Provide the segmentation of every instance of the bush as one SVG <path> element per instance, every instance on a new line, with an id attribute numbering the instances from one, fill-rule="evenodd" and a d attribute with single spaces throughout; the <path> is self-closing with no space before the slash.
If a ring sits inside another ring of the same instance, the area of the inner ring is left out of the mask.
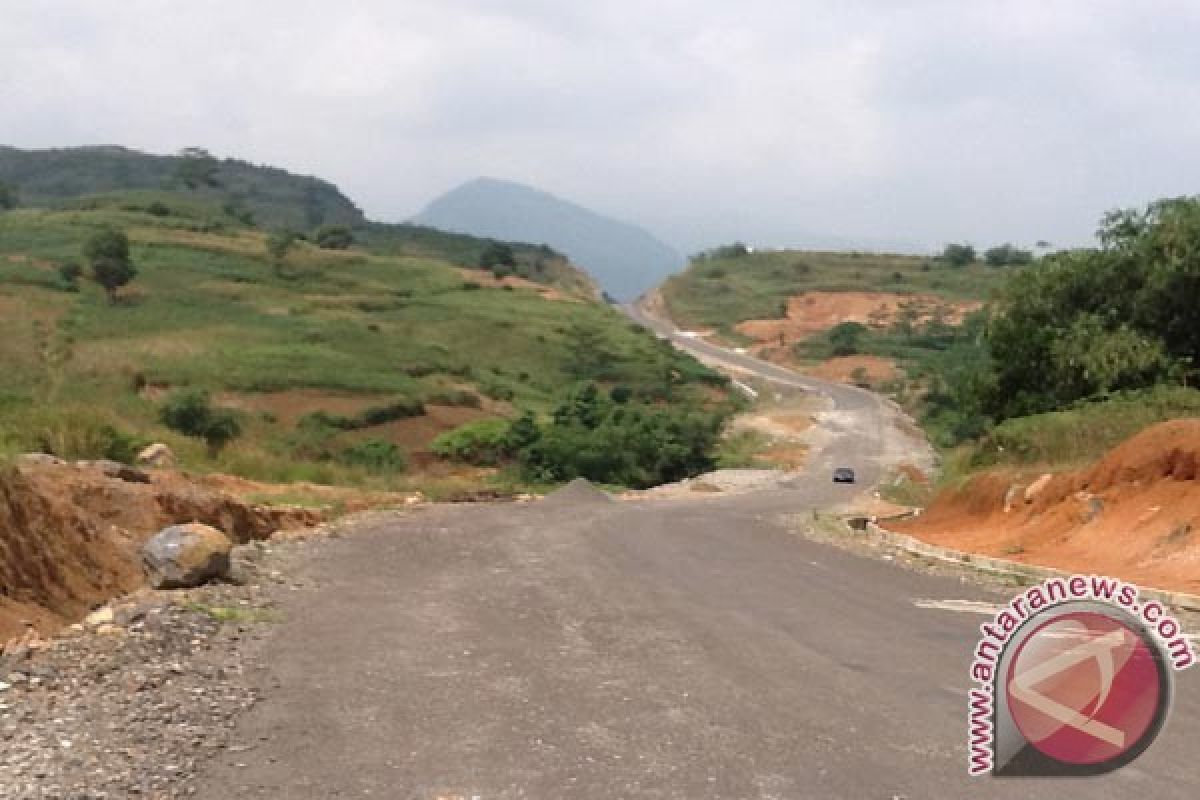
<path id="1" fill-rule="evenodd" d="M 506 419 L 490 419 L 468 423 L 438 436 L 431 445 L 431 452 L 444 458 L 480 466 L 488 466 L 495 465 L 512 455 L 512 441 L 509 436 L 510 424 Z"/>
<path id="2" fill-rule="evenodd" d="M 353 234 L 349 227 L 342 225 L 326 225 L 317 229 L 314 235 L 314 242 L 323 249 L 342 250 L 349 248 L 353 243 Z"/>
<path id="3" fill-rule="evenodd" d="M 185 435 L 204 439 L 208 447 L 210 456 L 214 457 L 228 442 L 241 435 L 241 423 L 232 410 L 211 407 L 209 394 L 201 390 L 186 390 L 174 393 L 160 409 L 160 420 L 168 427 Z"/>
<path id="4" fill-rule="evenodd" d="M 403 471 L 406 466 L 406 459 L 403 452 L 393 443 L 377 439 L 368 439 L 345 448 L 339 455 L 339 460 L 344 464 L 363 467 L 374 473 L 391 473 Z"/>
<path id="5" fill-rule="evenodd" d="M 160 201 L 154 201 L 145 208 L 146 212 L 154 216 L 161 217 L 165 217 L 170 216 L 171 210 L 166 204 Z"/>
<path id="6" fill-rule="evenodd" d="M 508 274 L 516 267 L 516 260 L 513 250 L 509 245 L 499 242 L 492 242 L 487 245 L 481 253 L 478 264 L 480 268 L 490 270 L 498 277 Z"/>
<path id="7" fill-rule="evenodd" d="M 71 261 L 61 264 L 58 270 L 63 283 L 69 291 L 77 291 L 79 287 L 78 283 L 83 272 L 82 267 L 76 262 Z"/>

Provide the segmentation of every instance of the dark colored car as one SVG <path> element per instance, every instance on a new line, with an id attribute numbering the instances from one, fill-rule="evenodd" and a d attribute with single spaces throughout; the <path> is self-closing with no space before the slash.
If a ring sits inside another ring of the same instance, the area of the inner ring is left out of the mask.
<path id="1" fill-rule="evenodd" d="M 833 482 L 840 483 L 853 483 L 857 480 L 853 469 L 845 467 L 838 467 L 833 472 Z"/>

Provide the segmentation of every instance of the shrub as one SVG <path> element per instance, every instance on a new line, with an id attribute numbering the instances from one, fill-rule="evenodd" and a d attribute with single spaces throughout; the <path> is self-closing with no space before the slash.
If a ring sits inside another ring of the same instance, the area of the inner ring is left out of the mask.
<path id="1" fill-rule="evenodd" d="M 184 390 L 173 394 L 160 409 L 160 420 L 168 427 L 185 435 L 204 439 L 208 447 L 210 456 L 214 457 L 227 443 L 241 434 L 241 423 L 232 410 L 211 407 L 209 394 L 202 390 Z"/>
<path id="2" fill-rule="evenodd" d="M 495 465 L 512 454 L 512 443 L 509 436 L 510 425 L 506 419 L 490 419 L 468 423 L 438 436 L 431 445 L 431 452 L 441 457 L 476 465 Z"/>
<path id="3" fill-rule="evenodd" d="M 161 217 L 165 217 L 170 216 L 171 210 L 166 204 L 160 201 L 154 201 L 145 208 L 146 212 L 154 216 Z"/>
<path id="4" fill-rule="evenodd" d="M 323 249 L 342 250 L 349 248 L 353 242 L 353 234 L 349 227 L 342 225 L 326 225 L 317 229 L 314 235 L 314 239 L 317 245 Z"/>
<path id="5" fill-rule="evenodd" d="M 363 467 L 374 473 L 390 473 L 402 471 L 406 468 L 406 459 L 403 452 L 393 443 L 377 439 L 368 439 L 345 448 L 339 455 L 339 460 L 344 464 Z"/>
<path id="6" fill-rule="evenodd" d="M 79 287 L 78 283 L 83 271 L 81 266 L 77 262 L 69 261 L 59 266 L 58 272 L 65 286 L 72 291 L 77 291 Z"/>

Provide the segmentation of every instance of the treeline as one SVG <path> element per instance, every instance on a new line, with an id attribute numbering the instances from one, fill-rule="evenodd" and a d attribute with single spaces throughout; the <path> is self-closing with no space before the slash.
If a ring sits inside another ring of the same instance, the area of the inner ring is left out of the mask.
<path id="1" fill-rule="evenodd" d="M 1200 341 L 1200 197 L 1161 200 L 1142 210 L 1123 210 L 1106 215 L 1098 232 L 1099 247 L 1051 253 L 1013 275 L 998 295 L 981 326 L 972 359 L 945 372 L 927 397 L 930 417 L 955 438 L 970 437 L 1003 420 L 1066 408 L 1086 400 L 1163 384 L 1187 383 L 1196 377 Z"/>

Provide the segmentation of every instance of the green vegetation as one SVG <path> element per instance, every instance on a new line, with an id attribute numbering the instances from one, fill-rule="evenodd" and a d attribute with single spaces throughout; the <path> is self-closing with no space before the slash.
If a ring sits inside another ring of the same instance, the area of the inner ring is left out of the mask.
<path id="1" fill-rule="evenodd" d="M 671 317 L 686 327 L 714 328 L 734 340 L 739 338 L 733 327 L 744 320 L 783 318 L 788 297 L 808 291 L 892 292 L 902 294 L 929 293 L 954 301 L 985 300 L 991 290 L 1002 284 L 1006 272 L 977 263 L 955 268 L 931 258 L 893 254 L 812 252 L 783 250 L 748 253 L 733 244 L 696 258 L 687 270 L 668 279 L 663 286 L 663 296 Z"/>
<path id="2" fill-rule="evenodd" d="M 115 302 L 117 290 L 129 283 L 138 273 L 130 258 L 129 241 L 124 233 L 111 229 L 105 229 L 93 234 L 84 244 L 83 253 L 90 265 L 93 279 L 107 292 L 110 303 Z M 64 268 L 69 273 L 74 271 L 64 266 L 59 273 L 65 277 Z"/>
<path id="3" fill-rule="evenodd" d="M 227 409 L 212 408 L 208 393 L 202 390 L 192 389 L 176 393 L 161 407 L 160 418 L 165 426 L 182 434 L 203 439 L 207 444 L 210 458 L 214 458 L 227 443 L 241 435 L 242 427 L 235 413 Z"/>
<path id="4" fill-rule="evenodd" d="M 543 259 L 544 277 L 564 298 L 547 297 L 536 287 L 503 290 L 464 281 L 461 269 L 475 266 L 488 241 L 470 240 L 471 257 L 461 261 L 407 250 L 465 249 L 468 238 L 422 231 L 409 240 L 402 225 L 373 227 L 391 237 L 344 250 L 328 250 L 295 238 L 281 258 L 265 233 L 230 214 L 203 189 L 121 192 L 66 202 L 61 209 L 18 209 L 0 215 L 0 451 L 42 450 L 70 458 L 132 458 L 138 447 L 155 440 L 168 443 L 186 466 L 272 481 L 425 488 L 420 475 L 405 475 L 405 451 L 425 448 L 438 431 L 424 414 L 426 404 L 451 406 L 503 422 L 528 410 L 538 429 L 562 400 L 562 388 L 585 379 L 650 409 L 668 400 L 696 413 L 715 413 L 727 396 L 723 379 L 593 299 L 590 284 L 547 247 L 512 246 L 519 269 L 533 269 L 533 259 Z M 88 256 L 137 264 L 137 279 L 113 305 L 107 289 L 80 282 L 77 260 L 93 240 Z M 653 472 L 645 469 L 628 477 L 644 483 Z M 548 456 L 538 477 L 556 473 Z M 495 478 L 511 482 L 518 471 Z"/>
<path id="5" fill-rule="evenodd" d="M 326 225 L 317 229 L 312 238 L 318 246 L 324 249 L 335 250 L 345 250 L 353 244 L 353 234 L 349 227 L 342 225 Z"/>
<path id="6" fill-rule="evenodd" d="M 937 260 L 951 267 L 959 268 L 974 264 L 977 260 L 977 254 L 973 245 L 952 243 L 946 245 Z"/>
<path id="7" fill-rule="evenodd" d="M 722 452 L 719 439 L 726 419 L 733 410 L 732 402 L 708 408 L 692 403 L 652 404 L 629 392 L 604 392 L 593 382 L 581 382 L 568 391 L 548 419 L 539 420 L 530 412 L 511 422 L 492 420 L 468 424 L 437 438 L 432 450 L 445 457 L 477 465 L 511 464 L 524 479 L 536 484 L 552 484 L 582 477 L 600 483 L 642 488 L 690 477 L 717 467 L 719 455 L 746 455 Z"/>
<path id="8" fill-rule="evenodd" d="M 157 156 L 117 147 L 102 146 L 28 151 L 0 146 L 0 181 L 20 187 L 22 202 L 25 206 L 54 207 L 78 202 L 80 198 L 130 191 L 158 193 L 170 188 L 190 186 L 188 199 L 218 206 L 232 202 L 251 214 L 258 223 L 268 227 L 308 231 L 325 224 L 362 225 L 366 222 L 360 210 L 332 185 L 324 181 L 234 159 L 216 159 L 200 148 L 190 148 L 175 156 Z M 159 200 L 173 207 L 173 200 Z"/>
<path id="9" fill-rule="evenodd" d="M 0 180 L 0 211 L 10 210 L 16 207 L 18 203 L 18 195 L 15 189 L 4 182 Z"/>

